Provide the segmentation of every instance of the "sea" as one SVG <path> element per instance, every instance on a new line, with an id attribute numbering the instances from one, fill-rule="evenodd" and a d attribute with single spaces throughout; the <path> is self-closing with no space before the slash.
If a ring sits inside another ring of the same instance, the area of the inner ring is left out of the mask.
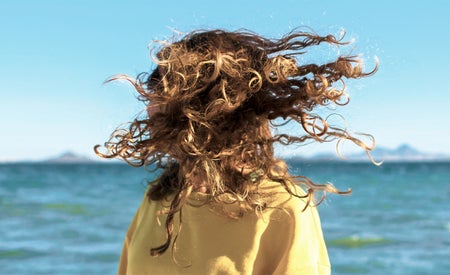
<path id="1" fill-rule="evenodd" d="M 39 163 L 0 164 L 0 274 L 116 274 L 125 233 L 146 189 L 147 182 L 156 176 L 155 172 L 116 163 L 61 164 Z M 292 162 L 290 173 L 307 176 L 317 183 L 331 183 L 341 190 L 353 189 L 349 196 L 331 195 L 318 207 L 332 268 L 332 274 L 450 274 L 450 162 L 387 162 L 379 167 L 369 163 L 333 162 L 316 162 L 306 163 Z"/>

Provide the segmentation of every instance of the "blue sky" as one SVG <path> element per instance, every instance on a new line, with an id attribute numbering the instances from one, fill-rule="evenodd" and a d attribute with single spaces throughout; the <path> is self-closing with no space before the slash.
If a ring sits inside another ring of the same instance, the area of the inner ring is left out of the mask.
<path id="1" fill-rule="evenodd" d="M 314 1 L 236 1 L 42 1 L 0 1 L 0 129 L 1 133 L 0 160 L 40 159 L 69 150 L 93 157 L 92 146 L 103 143 L 117 126 L 132 119 L 143 107 L 135 98 L 134 90 L 123 84 L 101 85 L 107 77 L 117 73 L 126 73 L 133 76 L 152 67 L 147 46 L 154 39 L 170 38 L 174 31 L 187 32 L 197 29 L 221 28 L 231 30 L 245 28 L 267 36 L 276 38 L 298 26 L 308 26 L 320 34 L 337 34 L 341 28 L 346 30 L 348 39 L 354 38 L 355 42 L 348 51 L 362 54 L 370 69 L 376 55 L 380 61 L 380 70 L 373 77 L 351 82 L 348 89 L 352 102 L 341 110 L 350 129 L 373 134 L 380 146 L 393 148 L 406 142 L 421 150 L 450 154 L 450 129 L 448 120 L 450 116 L 450 96 L 446 82 L 449 78 L 450 2 L 444 1 Z M 333 150 L 332 146 L 314 146 L 301 147 L 296 153 L 309 154 L 319 151 Z"/>

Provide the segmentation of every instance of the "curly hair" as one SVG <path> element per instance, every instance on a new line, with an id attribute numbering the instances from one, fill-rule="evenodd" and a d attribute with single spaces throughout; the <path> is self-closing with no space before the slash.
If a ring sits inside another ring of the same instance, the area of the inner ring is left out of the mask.
<path id="1" fill-rule="evenodd" d="M 311 140 L 320 142 L 350 140 L 368 152 L 374 148 L 374 141 L 369 145 L 342 129 L 328 125 L 326 119 L 312 113 L 315 107 L 333 104 L 341 106 L 348 103 L 349 98 L 345 90 L 344 79 L 365 77 L 375 73 L 378 63 L 371 72 L 363 72 L 361 60 L 356 56 L 340 56 L 334 61 L 323 64 L 299 64 L 297 57 L 303 54 L 312 46 L 326 43 L 339 46 L 347 43 L 332 35 L 323 36 L 306 32 L 294 31 L 278 39 L 268 39 L 248 31 L 238 31 L 211 30 L 193 32 L 172 43 L 162 43 L 154 59 L 157 66 L 151 73 L 142 73 L 135 79 L 125 75 L 112 76 L 108 81 L 123 79 L 132 83 L 139 94 L 139 99 L 145 103 L 147 112 L 130 123 L 127 129 L 117 129 L 105 144 L 106 153 L 100 153 L 98 144 L 94 149 L 99 156 L 106 158 L 121 158 L 132 166 L 145 166 L 153 164 L 165 170 L 158 179 L 151 183 L 147 195 L 152 201 L 170 197 L 171 201 L 166 220 L 167 239 L 162 245 L 151 249 L 151 255 L 160 255 L 175 243 L 173 216 L 179 213 L 181 221 L 182 209 L 200 179 L 211 203 L 222 203 L 225 194 L 240 206 L 240 212 L 229 215 L 237 218 L 247 211 L 261 211 L 270 206 L 258 190 L 259 184 L 264 180 L 279 181 L 292 196 L 307 197 L 307 205 L 311 202 L 316 191 L 344 194 L 352 191 L 341 192 L 330 184 L 315 184 L 306 177 L 294 177 L 289 175 L 286 163 L 274 156 L 273 143 L 287 145 Z M 280 118 L 293 121 L 304 130 L 304 135 L 272 134 L 273 121 Z M 298 184 L 303 184 L 307 188 L 306 196 L 297 195 L 293 187 Z"/>

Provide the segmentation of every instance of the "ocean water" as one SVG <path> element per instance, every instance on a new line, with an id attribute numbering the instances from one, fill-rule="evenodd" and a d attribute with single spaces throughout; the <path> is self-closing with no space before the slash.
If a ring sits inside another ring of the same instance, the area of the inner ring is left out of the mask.
<path id="1" fill-rule="evenodd" d="M 0 274 L 115 274 L 125 232 L 141 200 L 146 187 L 146 181 L 156 176 L 141 169 L 119 164 L 19 164 L 0 164 Z M 386 163 L 379 167 L 364 163 L 292 163 L 293 173 L 306 175 L 316 182 L 331 182 L 340 189 L 352 188 L 353 192 L 350 196 L 330 195 L 319 207 L 323 229 L 334 274 L 450 274 L 450 163 Z"/>

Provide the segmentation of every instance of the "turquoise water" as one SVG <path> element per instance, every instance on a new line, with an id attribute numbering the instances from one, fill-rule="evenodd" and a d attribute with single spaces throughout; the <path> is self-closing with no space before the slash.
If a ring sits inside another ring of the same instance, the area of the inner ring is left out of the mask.
<path id="1" fill-rule="evenodd" d="M 142 198 L 146 185 L 145 180 L 154 177 L 143 170 L 119 164 L 58 165 L 50 164 L 1 164 L 0 169 L 0 274 L 115 274 L 125 232 L 132 217 Z M 317 182 L 331 182 L 341 189 L 352 188 L 354 193 L 349 196 L 328 196 L 326 201 L 319 207 L 325 237 L 334 274 L 450 274 L 450 163 L 385 163 L 381 168 L 369 164 L 341 163 L 320 163 L 300 164 L 292 163 L 294 172 L 308 176 Z"/>

